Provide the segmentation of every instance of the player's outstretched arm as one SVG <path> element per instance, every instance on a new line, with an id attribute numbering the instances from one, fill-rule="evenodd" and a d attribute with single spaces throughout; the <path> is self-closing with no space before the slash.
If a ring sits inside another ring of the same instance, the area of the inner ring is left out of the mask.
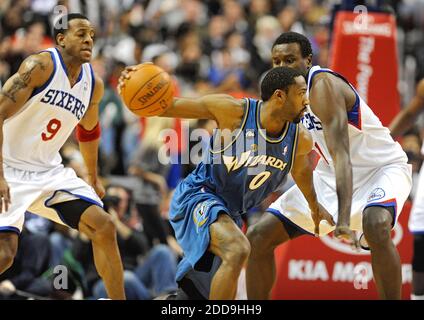
<path id="1" fill-rule="evenodd" d="M 84 116 L 79 123 L 77 129 L 77 135 L 79 142 L 79 148 L 88 171 L 88 181 L 101 199 L 105 195 L 105 191 L 98 177 L 97 165 L 98 161 L 98 151 L 100 134 L 99 113 L 99 104 L 103 96 L 104 90 L 104 85 L 102 79 L 95 74 L 95 86 L 90 104 Z"/>
<path id="2" fill-rule="evenodd" d="M 350 216 L 352 197 L 352 168 L 349 151 L 348 123 L 347 114 L 347 102 L 349 95 L 354 96 L 353 90 L 342 80 L 328 73 L 322 73 L 315 76 L 310 96 L 310 101 L 312 110 L 319 118 L 322 122 L 324 135 L 326 143 L 334 163 L 336 179 L 336 188 L 338 200 L 338 217 L 335 235 L 342 238 L 347 238 L 356 244 L 356 238 L 350 228 Z"/>
<path id="3" fill-rule="evenodd" d="M 219 128 L 232 128 L 232 124 L 235 122 L 234 120 L 242 117 L 244 110 L 244 102 L 226 94 L 211 94 L 197 98 L 184 98 L 182 97 L 174 98 L 172 106 L 165 111 L 160 117 L 166 117 L 192 119 L 208 119 L 217 121 Z M 137 70 L 137 66 L 128 66 L 121 74 L 119 80 L 118 89 L 119 93 L 125 84 L 125 80 L 131 79 L 131 73 Z"/>
<path id="4" fill-rule="evenodd" d="M 4 178 L 3 171 L 3 159 L 1 149 L 2 151 L 3 139 L 3 130 L 2 130 L 4 121 L 18 112 L 27 101 L 34 89 L 44 84 L 49 78 L 53 70 L 53 64 L 49 53 L 41 53 L 39 54 L 33 55 L 25 59 L 16 73 L 6 81 L 0 92 L 0 198 L 0 213 L 7 211 L 10 203 L 10 197 L 8 185 Z"/>
<path id="5" fill-rule="evenodd" d="M 416 94 L 405 108 L 399 113 L 396 116 L 392 121 L 389 127 L 392 136 L 395 137 L 401 136 L 403 134 L 412 127 L 416 120 L 418 115 L 424 110 L 424 78 L 418 84 L 416 90 Z"/>
<path id="6" fill-rule="evenodd" d="M 161 117 L 170 117 L 194 119 L 209 119 L 217 121 L 218 125 L 222 128 L 224 127 L 229 128 L 234 121 L 234 119 L 238 119 L 242 117 L 244 111 L 243 102 L 229 95 L 223 94 L 211 94 L 197 98 L 174 98 L 173 105 L 162 114 Z"/>
<path id="7" fill-rule="evenodd" d="M 309 158 L 309 154 L 312 149 L 313 141 L 312 143 L 312 138 L 307 130 L 301 125 L 299 125 L 299 130 L 298 145 L 295 156 L 295 160 L 291 172 L 293 179 L 305 197 L 311 210 L 312 216 L 315 226 L 314 234 L 319 237 L 319 225 L 322 220 L 327 220 L 331 225 L 335 225 L 331 215 L 327 211 L 324 207 L 319 204 L 317 198 L 313 182 L 313 172 Z"/>

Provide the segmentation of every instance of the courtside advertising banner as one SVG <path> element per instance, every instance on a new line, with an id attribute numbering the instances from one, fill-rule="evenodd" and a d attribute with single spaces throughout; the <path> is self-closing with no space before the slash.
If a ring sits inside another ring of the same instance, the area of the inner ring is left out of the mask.
<path id="1" fill-rule="evenodd" d="M 332 233 L 318 239 L 312 236 L 302 236 L 278 247 L 275 252 L 277 280 L 273 289 L 272 298 L 285 300 L 300 299 L 362 300 L 379 299 L 373 277 L 370 252 L 365 250 L 355 251 L 347 244 L 335 238 Z M 411 203 L 407 201 L 396 225 L 392 231 L 392 239 L 399 252 L 402 266 L 402 299 L 409 299 L 411 291 L 412 269 L 411 263 L 412 257 L 413 238 L 408 230 L 408 220 L 411 207 Z"/>
<path id="2" fill-rule="evenodd" d="M 386 127 L 400 109 L 400 101 L 397 87 L 398 81 L 398 67 L 396 35 L 396 21 L 393 15 L 381 13 L 362 12 L 358 13 L 341 11 L 336 14 L 330 54 L 330 68 L 346 77 L 355 87 L 361 96 L 373 110 Z"/>

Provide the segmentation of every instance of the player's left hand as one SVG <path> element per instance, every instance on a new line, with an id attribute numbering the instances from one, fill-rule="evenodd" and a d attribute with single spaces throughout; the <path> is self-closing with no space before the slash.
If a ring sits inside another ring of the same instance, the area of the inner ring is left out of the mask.
<path id="1" fill-rule="evenodd" d="M 339 239 L 341 239 L 346 241 L 350 243 L 353 249 L 359 251 L 360 249 L 360 245 L 355 232 L 351 230 L 349 226 L 345 225 L 337 225 L 333 235 Z"/>
<path id="2" fill-rule="evenodd" d="M 105 190 L 100 180 L 97 176 L 89 176 L 88 181 L 89 183 L 93 188 L 99 197 L 102 198 L 105 196 Z"/>
<path id="3" fill-rule="evenodd" d="M 335 223 L 332 216 L 331 215 L 322 205 L 318 203 L 316 206 L 311 208 L 311 214 L 315 225 L 314 234 L 317 238 L 320 235 L 319 228 L 320 223 L 322 220 L 326 220 L 331 226 L 335 226 Z"/>
<path id="4" fill-rule="evenodd" d="M 118 81 L 118 84 L 117 89 L 119 94 L 121 93 L 121 89 L 122 89 L 125 83 L 125 79 L 126 80 L 130 79 L 131 75 L 131 73 L 137 70 L 141 65 L 146 64 L 152 64 L 152 62 L 146 62 L 140 65 L 128 66 L 122 71 Z"/>

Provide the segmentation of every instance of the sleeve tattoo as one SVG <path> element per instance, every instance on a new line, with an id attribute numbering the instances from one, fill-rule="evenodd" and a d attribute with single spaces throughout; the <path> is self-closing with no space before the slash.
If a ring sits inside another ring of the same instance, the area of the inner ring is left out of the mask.
<path id="1" fill-rule="evenodd" d="M 11 100 L 15 103 L 17 102 L 16 99 L 16 94 L 22 89 L 26 88 L 30 82 L 32 73 L 37 66 L 42 70 L 44 71 L 46 69 L 45 65 L 41 62 L 35 59 L 31 59 L 28 64 L 29 64 L 29 69 L 21 74 L 17 74 L 17 75 L 18 76 L 13 79 L 11 87 L 5 90 L 1 90 L 0 94 L 10 99 Z"/>

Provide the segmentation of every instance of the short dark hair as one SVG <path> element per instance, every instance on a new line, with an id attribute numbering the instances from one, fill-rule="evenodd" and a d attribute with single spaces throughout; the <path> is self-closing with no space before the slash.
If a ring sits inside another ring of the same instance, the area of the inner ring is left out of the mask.
<path id="1" fill-rule="evenodd" d="M 295 32 L 285 32 L 280 35 L 274 42 L 274 43 L 272 47 L 273 48 L 277 45 L 285 44 L 290 43 L 298 43 L 301 49 L 302 57 L 305 58 L 313 54 L 311 44 L 307 37 L 299 33 Z"/>
<path id="2" fill-rule="evenodd" d="M 267 73 L 262 81 L 261 86 L 261 98 L 264 102 L 269 100 L 276 90 L 279 89 L 283 90 L 288 93 L 288 87 L 293 84 L 295 84 L 295 78 L 299 76 L 303 76 L 302 73 L 292 68 L 286 67 L 277 67 L 272 69 Z"/>
<path id="3" fill-rule="evenodd" d="M 61 16 L 55 23 L 53 29 L 53 37 L 56 43 L 57 43 L 57 35 L 60 33 L 65 34 L 68 29 L 68 25 L 71 20 L 76 19 L 80 19 L 89 20 L 87 17 L 82 14 L 78 13 L 72 13 Z M 65 24 L 66 20 L 67 22 L 66 26 Z"/>

